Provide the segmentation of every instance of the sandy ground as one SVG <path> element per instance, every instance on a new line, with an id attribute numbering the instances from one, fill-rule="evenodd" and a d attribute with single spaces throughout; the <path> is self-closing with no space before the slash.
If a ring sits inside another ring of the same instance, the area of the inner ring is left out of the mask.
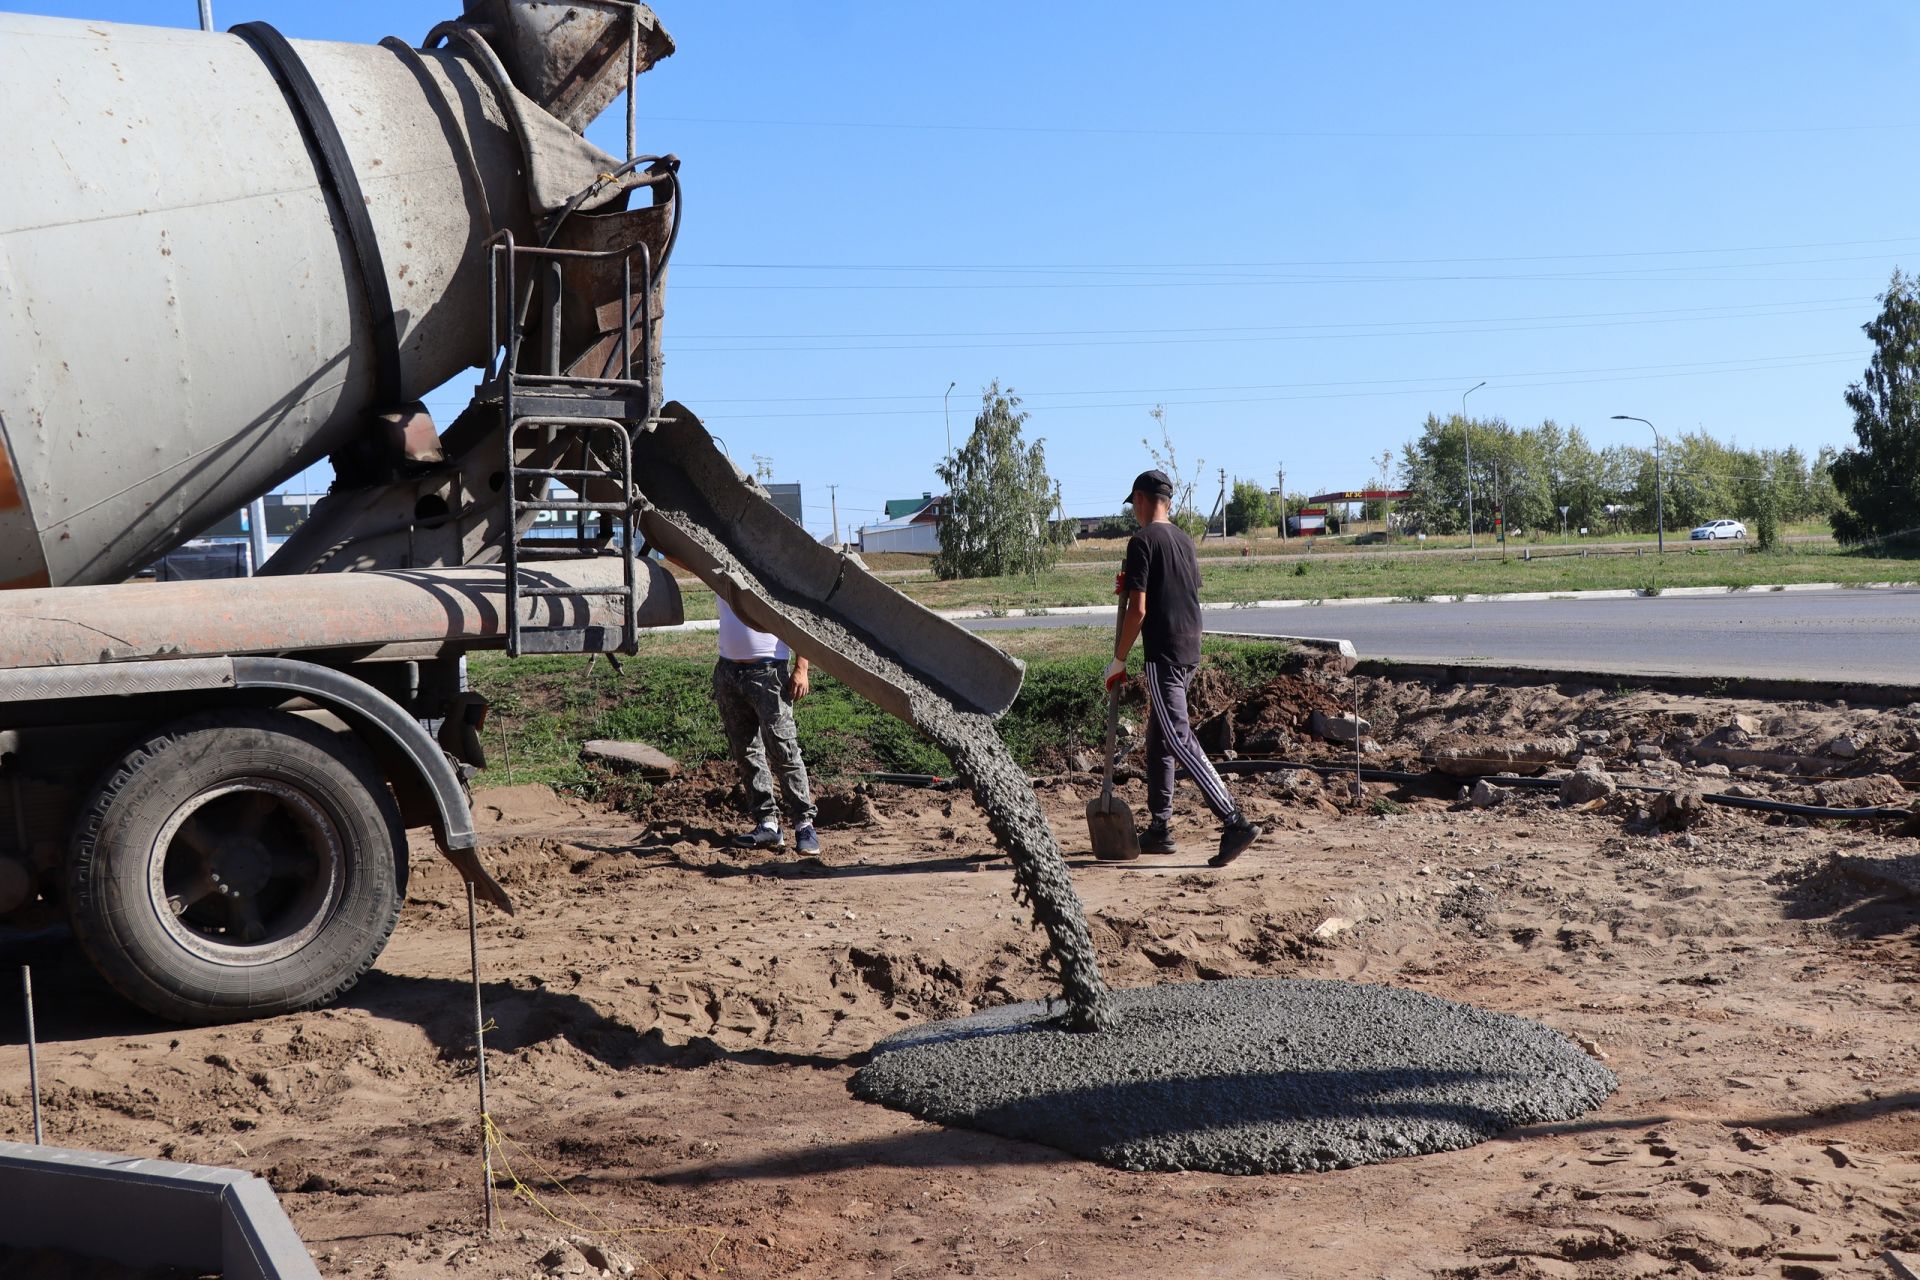
<path id="1" fill-rule="evenodd" d="M 1047 992 L 1040 941 L 1010 900 L 1011 876 L 968 800 L 956 793 L 880 788 L 871 825 L 829 831 L 821 859 L 725 850 L 695 782 L 647 823 L 528 787 L 479 795 L 490 863 L 519 901 L 518 916 L 483 915 L 481 938 L 493 1113 L 529 1202 L 501 1170 L 500 1229 L 482 1239 L 465 908 L 457 877 L 430 851 L 418 849 L 405 919 L 379 966 L 337 1009 L 218 1029 L 165 1028 L 119 1004 L 69 951 L 49 944 L 35 955 L 49 1140 L 66 1145 L 241 1167 L 269 1178 L 327 1276 L 371 1280 L 599 1274 L 596 1263 L 646 1276 L 1393 1276 L 1887 1275 L 1884 1251 L 1920 1249 L 1920 1052 L 1915 1046 L 1920 849 L 1912 838 L 1712 812 L 1682 834 L 1627 834 L 1619 810 L 1565 811 L 1546 796 L 1515 795 L 1491 811 L 1405 796 L 1402 811 L 1370 815 L 1301 778 L 1235 781 L 1268 836 L 1224 873 L 1203 867 L 1211 829 L 1183 787 L 1183 854 L 1119 866 L 1086 861 L 1082 809 L 1094 786 L 1075 776 L 1043 789 L 1115 986 L 1227 976 L 1310 976 L 1393 983 L 1545 1021 L 1602 1055 L 1623 1086 L 1598 1112 L 1451 1153 L 1326 1174 L 1259 1177 L 1123 1174 L 1033 1146 L 929 1125 L 852 1099 L 845 1084 L 865 1048 L 902 1024 Z M 0 1134 L 29 1132 L 24 1055 L 13 1014 L 0 1034 Z"/>

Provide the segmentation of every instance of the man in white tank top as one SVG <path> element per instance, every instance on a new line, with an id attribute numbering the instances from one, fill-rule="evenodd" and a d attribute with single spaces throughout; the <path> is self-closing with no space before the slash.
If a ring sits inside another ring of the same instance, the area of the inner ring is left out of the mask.
<path id="1" fill-rule="evenodd" d="M 774 773 L 794 827 L 795 847 L 801 853 L 818 853 L 820 846 L 814 827 L 816 812 L 798 742 L 792 704 L 809 692 L 809 664 L 804 657 L 793 658 L 787 645 L 772 634 L 753 629 L 738 618 L 725 601 L 716 597 L 719 617 L 719 658 L 713 676 L 713 691 L 735 764 L 748 794 L 755 828 L 734 838 L 736 846 L 769 849 L 786 847 L 774 791 Z"/>

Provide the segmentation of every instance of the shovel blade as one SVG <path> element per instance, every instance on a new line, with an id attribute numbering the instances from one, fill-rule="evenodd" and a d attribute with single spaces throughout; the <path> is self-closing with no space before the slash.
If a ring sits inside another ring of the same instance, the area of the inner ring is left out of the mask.
<path id="1" fill-rule="evenodd" d="M 1088 803 L 1086 812 L 1092 851 L 1096 858 L 1109 861 L 1124 861 L 1138 858 L 1141 853 L 1132 808 L 1116 797 L 1106 795 L 1096 797 Z"/>

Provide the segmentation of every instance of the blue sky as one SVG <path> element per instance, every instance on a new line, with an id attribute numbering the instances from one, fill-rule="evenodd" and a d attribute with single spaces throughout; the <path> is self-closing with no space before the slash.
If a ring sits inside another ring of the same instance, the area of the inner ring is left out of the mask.
<path id="1" fill-rule="evenodd" d="M 1868 355 L 1861 329 L 1894 266 L 1920 267 L 1920 133 L 1909 101 L 1920 47 L 1920 9 L 1905 3 L 1198 5 L 661 3 L 655 6 L 681 50 L 640 81 L 641 149 L 681 155 L 687 215 L 668 291 L 667 393 L 699 411 L 743 466 L 757 453 L 805 487 L 809 524 L 824 531 L 834 483 L 843 525 L 872 520 L 883 499 L 928 489 L 945 440 L 941 397 L 950 382 L 956 440 L 995 377 L 1022 393 L 1073 514 L 1107 513 L 1142 465 L 1151 404 L 1163 402 L 1182 461 L 1270 483 L 1284 464 L 1290 490 L 1348 487 L 1477 381 L 1473 413 L 1580 425 L 1597 444 L 1645 437 L 1615 412 L 1763 446 L 1844 444 L 1852 438 L 1841 395 Z M 294 37 L 371 41 L 390 33 L 418 39 L 458 3 L 214 3 L 219 25 L 263 17 Z M 191 26 L 192 0 L 10 0 L 32 12 Z M 609 151 L 623 148 L 617 105 L 592 133 Z M 451 387 L 434 399 L 444 421 L 465 395 Z"/>

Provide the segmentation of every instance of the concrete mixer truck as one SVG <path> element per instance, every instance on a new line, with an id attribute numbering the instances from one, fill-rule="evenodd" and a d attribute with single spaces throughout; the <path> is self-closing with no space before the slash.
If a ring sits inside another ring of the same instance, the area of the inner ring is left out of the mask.
<path id="1" fill-rule="evenodd" d="M 392 37 L 375 46 L 292 40 L 262 22 L 215 33 L 0 15 L 0 451 L 0 929 L 70 931 L 94 966 L 124 997 L 169 1020 L 216 1021 L 309 1008 L 336 998 L 376 961 L 404 903 L 409 829 L 426 831 L 483 899 L 512 910 L 481 860 L 465 784 L 481 766 L 485 703 L 463 686 L 464 653 L 632 653 L 640 629 L 682 622 L 680 595 L 652 549 L 688 565 L 740 612 L 892 712 L 908 714 L 903 671 L 960 707 L 998 714 L 1018 691 L 1020 665 L 875 581 L 857 561 L 814 543 L 732 464 L 688 409 L 662 397 L 664 283 L 681 222 L 681 165 L 672 155 L 636 155 L 633 80 L 675 47 L 649 7 L 620 0 L 472 0 L 417 44 Z M 131 582 L 142 566 L 321 459 L 332 463 L 333 487 L 255 578 L 222 582 Z M 442 430 L 419 399 L 466 369 L 480 370 L 471 404 Z M 585 126 L 625 94 L 629 128 L 624 159 L 587 143 Z M 558 514 L 570 537 L 532 537 L 535 521 Z"/>

